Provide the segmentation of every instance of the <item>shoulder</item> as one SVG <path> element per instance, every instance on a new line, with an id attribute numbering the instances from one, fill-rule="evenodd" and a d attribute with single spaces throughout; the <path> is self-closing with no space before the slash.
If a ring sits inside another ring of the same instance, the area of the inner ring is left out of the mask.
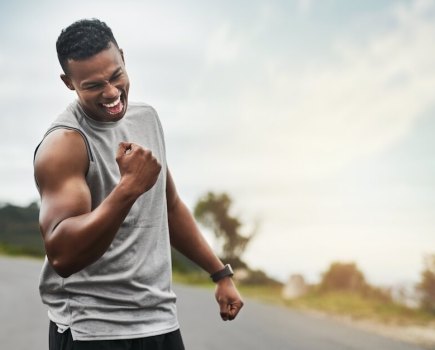
<path id="1" fill-rule="evenodd" d="M 56 181 L 53 177 L 58 178 L 62 178 L 62 174 L 66 175 L 71 174 L 86 174 L 89 164 L 89 160 L 86 146 L 83 137 L 78 131 L 66 129 L 56 129 L 49 133 L 43 140 L 36 151 L 34 165 L 36 179 L 39 185 L 44 185 L 44 181 Z"/>
<path id="2" fill-rule="evenodd" d="M 130 112 L 134 114 L 138 113 L 142 114 L 145 113 L 145 115 L 151 115 L 157 118 L 158 118 L 157 112 L 154 107 L 146 103 L 142 102 L 138 102 L 134 101 L 135 102 L 130 102 L 128 103 L 129 107 L 128 108 Z"/>
<path id="3" fill-rule="evenodd" d="M 36 152 L 35 162 L 46 154 L 61 155 L 61 159 L 65 158 L 69 158 L 72 156 L 83 153 L 83 150 L 86 156 L 86 148 L 83 134 L 79 130 L 73 129 L 66 127 L 60 127 L 53 130 L 46 135 L 40 144 Z"/>
<path id="4" fill-rule="evenodd" d="M 149 123 L 156 126 L 162 133 L 162 127 L 160 119 L 158 114 L 155 108 L 150 105 L 146 103 L 140 102 L 129 102 L 128 112 L 130 118 L 136 121 L 141 123 L 145 120 Z"/>

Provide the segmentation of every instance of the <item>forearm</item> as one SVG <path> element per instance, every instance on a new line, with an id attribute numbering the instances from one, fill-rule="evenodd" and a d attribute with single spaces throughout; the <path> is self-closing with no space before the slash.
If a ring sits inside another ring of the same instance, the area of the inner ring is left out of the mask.
<path id="1" fill-rule="evenodd" d="M 168 211 L 168 216 L 171 245 L 176 249 L 210 274 L 223 268 L 225 266 L 215 254 L 201 233 L 192 215 L 184 203 L 178 198 L 176 201 Z"/>
<path id="2" fill-rule="evenodd" d="M 214 273 L 224 268 L 223 264 L 220 260 L 214 253 L 201 233 L 192 215 L 186 206 L 179 197 L 176 191 L 174 182 L 169 171 L 167 173 L 167 189 L 168 217 L 170 236 L 172 246 L 198 265 L 210 274 Z M 243 305 L 243 302 L 231 278 L 225 277 L 217 282 L 215 295 L 220 307 L 220 314 L 223 320 L 233 320 Z"/>
<path id="3" fill-rule="evenodd" d="M 45 242 L 47 254 L 49 260 L 53 267 L 61 276 L 66 277 L 81 270 L 101 257 L 107 250 L 121 225 L 135 201 L 137 197 L 130 194 L 125 188 L 121 182 L 111 193 L 95 210 L 85 214 L 68 218 L 60 222 L 48 236 Z"/>

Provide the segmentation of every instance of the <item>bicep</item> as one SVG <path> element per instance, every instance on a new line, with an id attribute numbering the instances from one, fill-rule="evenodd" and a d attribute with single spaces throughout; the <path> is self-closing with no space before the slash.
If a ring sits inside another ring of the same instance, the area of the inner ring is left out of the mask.
<path id="1" fill-rule="evenodd" d="M 44 239 L 48 238 L 49 234 L 56 228 L 59 223 L 68 218 L 85 214 L 91 211 L 91 197 L 86 182 L 79 179 L 70 178 L 65 180 L 63 185 L 53 190 L 48 186 L 44 190 L 41 195 L 41 203 L 39 220 L 41 229 Z"/>
<path id="2" fill-rule="evenodd" d="M 86 147 L 82 138 L 77 132 L 61 130 L 48 135 L 39 148 L 38 153 L 35 159 L 35 176 L 41 194 L 40 223 L 41 232 L 43 237 L 45 241 L 61 221 L 68 218 L 84 214 L 91 211 L 91 195 L 85 179 L 88 163 L 87 152 Z"/>

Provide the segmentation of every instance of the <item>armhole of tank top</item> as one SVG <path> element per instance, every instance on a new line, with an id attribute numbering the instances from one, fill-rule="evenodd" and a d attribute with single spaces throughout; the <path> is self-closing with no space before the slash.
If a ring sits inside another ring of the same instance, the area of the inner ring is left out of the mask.
<path id="1" fill-rule="evenodd" d="M 36 155 L 39 148 L 46 136 L 50 134 L 52 132 L 56 130 L 61 129 L 73 130 L 77 132 L 82 136 L 83 140 L 84 140 L 88 155 L 89 163 L 88 169 L 86 173 L 86 175 L 88 174 L 91 162 L 94 162 L 94 160 L 90 145 L 88 140 L 85 134 L 79 129 L 72 127 L 64 125 L 59 125 L 51 128 L 46 132 L 43 138 L 43 139 L 38 145 L 35 150 L 33 159 L 35 162 Z"/>

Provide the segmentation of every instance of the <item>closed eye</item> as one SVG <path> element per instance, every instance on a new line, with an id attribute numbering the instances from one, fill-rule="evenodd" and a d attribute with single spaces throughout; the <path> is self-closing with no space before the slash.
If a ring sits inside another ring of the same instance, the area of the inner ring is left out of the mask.
<path id="1" fill-rule="evenodd" d="M 91 85 L 88 85 L 83 88 L 86 90 L 94 90 L 101 89 L 103 86 L 103 84 L 95 84 Z"/>
<path id="2" fill-rule="evenodd" d="M 119 72 L 117 73 L 113 76 L 112 77 L 110 80 L 110 82 L 112 82 L 116 81 L 121 78 L 123 74 L 122 72 Z"/>

